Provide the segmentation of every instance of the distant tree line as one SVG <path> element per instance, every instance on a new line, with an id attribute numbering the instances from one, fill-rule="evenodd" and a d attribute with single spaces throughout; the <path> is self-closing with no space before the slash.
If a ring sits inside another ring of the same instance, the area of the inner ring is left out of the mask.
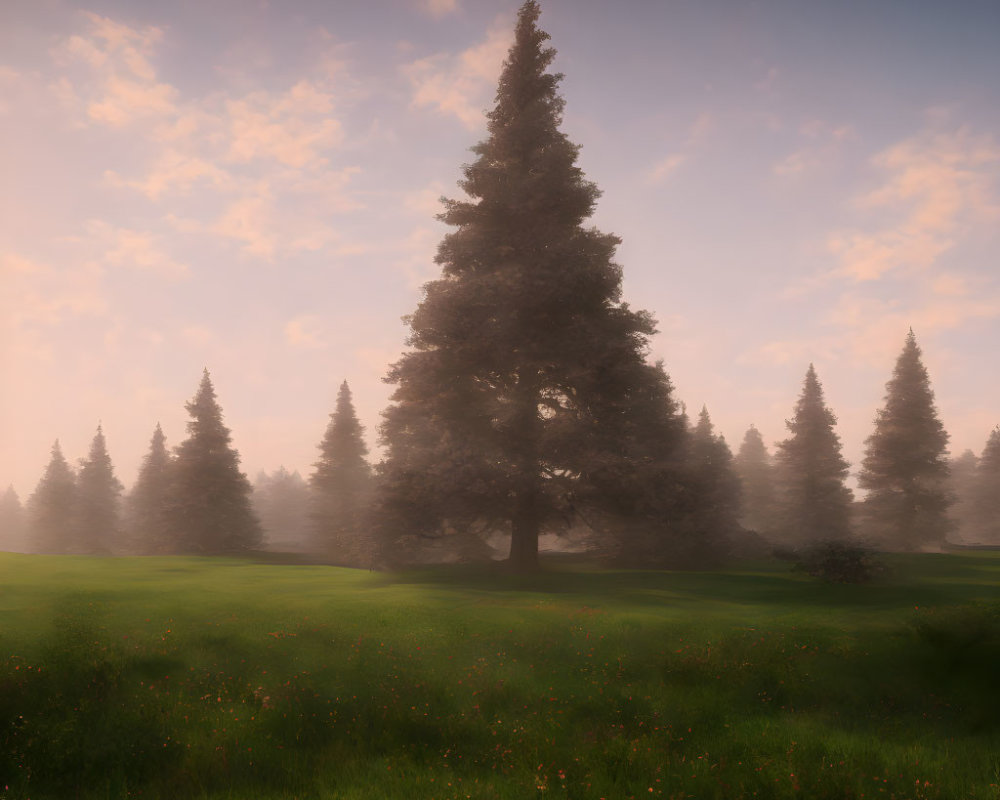
<path id="1" fill-rule="evenodd" d="M 187 438 L 170 453 L 160 424 L 156 426 L 132 491 L 123 496 L 123 487 L 115 475 L 102 427 L 98 426 L 87 458 L 74 470 L 66 460 L 56 440 L 45 473 L 23 509 L 12 486 L 0 500 L 0 532 L 11 549 L 50 554 L 177 554 L 212 555 L 239 554 L 262 547 L 266 522 L 277 537 L 286 536 L 295 549 L 310 551 L 344 564 L 369 566 L 373 550 L 360 519 L 369 497 L 371 474 L 362 435 L 346 381 L 341 387 L 336 409 L 331 418 L 310 487 L 299 476 L 283 470 L 260 479 L 256 493 L 242 471 L 207 369 L 194 398 L 185 406 L 190 415 Z"/>
<path id="2" fill-rule="evenodd" d="M 471 148 L 476 159 L 463 167 L 465 200 L 445 200 L 440 219 L 451 227 L 435 255 L 442 275 L 424 286 L 423 298 L 409 319 L 409 350 L 391 367 L 385 380 L 396 387 L 380 428 L 384 457 L 373 470 L 346 381 L 341 387 L 309 479 L 283 469 L 259 475 L 254 487 L 242 472 L 207 370 L 188 409 L 188 437 L 170 452 L 158 425 L 134 487 L 123 497 L 100 425 L 87 458 L 74 471 L 55 442 L 48 468 L 24 510 L 11 489 L 0 501 L 0 529 L 30 551 L 49 553 L 232 554 L 269 546 L 311 551 L 334 563 L 359 566 L 487 556 L 502 541 L 514 568 L 528 571 L 537 565 L 540 536 L 550 533 L 582 538 L 607 560 L 633 567 L 712 566 L 731 553 L 761 552 L 770 546 L 866 539 L 884 548 L 938 548 L 958 524 L 980 541 L 1000 541 L 1000 432 L 994 430 L 980 459 L 969 452 L 952 464 L 920 349 L 911 330 L 886 388 L 858 479 L 866 498 L 858 503 L 846 483 L 849 469 L 815 368 L 810 363 L 784 439 L 770 456 L 759 432 L 751 426 L 735 458 L 704 407 L 692 425 L 662 363 L 649 363 L 649 339 L 656 331 L 654 317 L 621 301 L 622 269 L 614 260 L 619 238 L 587 225 L 600 193 L 577 165 L 578 148 L 560 131 L 564 102 L 556 90 L 562 76 L 547 71 L 555 53 L 538 27 L 539 5 L 530 0 L 522 6 L 483 141 Z"/>

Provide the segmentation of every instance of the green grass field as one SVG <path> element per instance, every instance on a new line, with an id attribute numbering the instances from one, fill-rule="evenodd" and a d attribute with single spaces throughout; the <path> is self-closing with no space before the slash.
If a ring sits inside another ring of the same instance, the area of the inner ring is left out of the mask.
<path id="1" fill-rule="evenodd" d="M 775 563 L 708 573 L 611 572 L 568 561 L 532 577 L 447 569 L 392 575 L 323 567 L 185 558 L 98 559 L 0 554 L 0 796 L 7 798 L 648 798 L 1000 798 L 1000 553 L 894 556 L 889 575 L 867 586 L 824 585 Z"/>

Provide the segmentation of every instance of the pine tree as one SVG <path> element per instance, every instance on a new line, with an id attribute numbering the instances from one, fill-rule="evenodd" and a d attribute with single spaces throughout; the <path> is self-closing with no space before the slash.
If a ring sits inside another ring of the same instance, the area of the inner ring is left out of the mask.
<path id="1" fill-rule="evenodd" d="M 320 459 L 314 465 L 314 471 L 310 478 L 311 498 L 311 520 L 317 549 L 339 563 L 355 566 L 370 566 L 373 554 L 373 543 L 365 528 L 364 512 L 369 501 L 372 484 L 371 468 L 366 459 L 368 450 L 363 438 L 363 429 L 357 417 L 346 379 L 340 386 L 335 407 L 320 445 Z"/>
<path id="2" fill-rule="evenodd" d="M 707 407 L 703 407 L 691 436 L 689 466 L 693 479 L 693 488 L 701 502 L 700 523 L 706 542 L 706 561 L 711 550 L 720 551 L 725 548 L 729 540 L 740 528 L 738 520 L 741 512 L 741 489 L 738 478 L 733 468 L 733 457 L 729 447 L 722 435 L 716 435 Z"/>
<path id="3" fill-rule="evenodd" d="M 395 551 L 406 538 L 485 531 L 509 532 L 511 566 L 525 571 L 536 566 L 539 531 L 564 527 L 587 506 L 642 505 L 634 492 L 652 483 L 653 470 L 636 470 L 675 456 L 685 437 L 663 368 L 645 362 L 648 339 L 655 331 L 653 318 L 620 302 L 622 270 L 612 259 L 620 239 L 585 226 L 600 193 L 576 164 L 578 150 L 559 129 L 564 103 L 555 90 L 561 76 L 546 71 L 555 53 L 537 26 L 538 4 L 529 0 L 520 9 L 514 42 L 504 65 L 493 110 L 488 114 L 488 138 L 474 147 L 475 161 L 465 166 L 461 186 L 470 200 L 446 200 L 441 220 L 457 229 L 445 236 L 435 257 L 443 276 L 425 285 L 424 298 L 410 319 L 409 351 L 391 368 L 386 381 L 397 385 L 381 431 L 388 454 L 380 469 L 383 524 Z M 657 492 L 673 491 L 661 480 Z"/>
<path id="4" fill-rule="evenodd" d="M 126 508 L 129 548 L 135 552 L 145 554 L 160 554 L 169 552 L 172 547 L 167 527 L 166 508 L 170 490 L 172 460 L 166 445 L 166 438 L 158 422 L 151 438 L 149 451 L 144 458 L 135 483 L 127 498 Z"/>
<path id="5" fill-rule="evenodd" d="M 28 522 L 29 546 L 32 552 L 54 554 L 67 552 L 71 542 L 76 508 L 76 476 L 63 455 L 57 439 L 52 448 L 50 461 L 43 476 L 28 502 Z"/>
<path id="6" fill-rule="evenodd" d="M 952 499 L 949 509 L 949 518 L 953 529 L 959 538 L 971 542 L 980 541 L 976 508 L 976 497 L 978 485 L 978 471 L 979 459 L 972 450 L 967 449 L 957 458 L 949 460 L 949 470 L 948 491 Z"/>
<path id="7" fill-rule="evenodd" d="M 866 442 L 867 448 L 858 484 L 869 493 L 863 502 L 866 522 L 872 535 L 886 546 L 907 550 L 942 544 L 950 527 L 947 515 L 950 499 L 947 489 L 948 469 L 947 456 L 948 435 L 938 417 L 927 371 L 921 361 L 921 351 L 911 329 L 890 380 L 886 385 L 885 406 L 877 412 L 874 431 Z"/>
<path id="8" fill-rule="evenodd" d="M 188 438 L 177 447 L 171 470 L 171 485 L 166 514 L 172 550 L 182 553 L 201 554 L 226 554 L 249 550 L 258 546 L 262 538 L 260 526 L 251 506 L 252 488 L 246 476 L 239 470 L 239 453 L 231 447 L 230 431 L 223 423 L 222 413 L 207 369 L 205 369 L 197 394 L 185 407 L 192 418 L 187 424 Z"/>
<path id="9" fill-rule="evenodd" d="M 794 418 L 785 422 L 791 436 L 777 445 L 776 464 L 780 487 L 778 528 L 780 538 L 789 543 L 810 543 L 847 540 L 851 534 L 850 511 L 853 495 L 845 483 L 850 467 L 842 457 L 840 440 L 834 429 L 837 419 L 825 404 L 822 388 L 813 365 L 810 364 L 805 377 L 802 392 L 796 404 Z"/>
<path id="10" fill-rule="evenodd" d="M 115 476 L 102 428 L 100 424 L 92 441 L 88 458 L 81 460 L 77 481 L 77 496 L 74 540 L 71 546 L 71 552 L 87 554 L 107 554 L 120 543 L 120 520 L 119 513 L 120 497 L 123 487 Z"/>
<path id="11" fill-rule="evenodd" d="M 12 484 L 0 498 L 0 550 L 19 552 L 23 552 L 25 548 L 24 535 L 25 520 L 23 507 Z"/>
<path id="12" fill-rule="evenodd" d="M 985 544 L 1000 544 L 1000 426 L 992 431 L 984 448 L 977 468 L 975 480 L 975 491 L 972 503 L 978 541 Z"/>
<path id="13" fill-rule="evenodd" d="M 261 471 L 253 485 L 253 507 L 260 520 L 267 548 L 287 552 L 302 552 L 310 549 L 310 523 L 308 511 L 311 501 L 311 495 L 308 484 L 297 471 L 290 472 L 283 466 L 270 474 Z"/>
<path id="14" fill-rule="evenodd" d="M 739 451 L 734 460 L 734 469 L 740 481 L 742 496 L 742 509 L 741 524 L 765 537 L 773 531 L 776 509 L 774 465 L 759 431 L 752 425 L 746 432 Z"/>

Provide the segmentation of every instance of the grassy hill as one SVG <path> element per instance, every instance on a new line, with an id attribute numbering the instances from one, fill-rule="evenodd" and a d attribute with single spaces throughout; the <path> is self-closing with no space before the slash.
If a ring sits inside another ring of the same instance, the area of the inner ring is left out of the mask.
<path id="1" fill-rule="evenodd" d="M 543 574 L 519 578 L 484 568 L 452 568 L 391 575 L 325 567 L 186 558 L 101 559 L 0 554 L 0 798 L 527 798 L 1000 798 L 1000 552 L 893 557 L 889 574 L 870 586 L 825 585 L 773 563 L 706 573 L 607 571 L 571 561 L 553 562 Z"/>

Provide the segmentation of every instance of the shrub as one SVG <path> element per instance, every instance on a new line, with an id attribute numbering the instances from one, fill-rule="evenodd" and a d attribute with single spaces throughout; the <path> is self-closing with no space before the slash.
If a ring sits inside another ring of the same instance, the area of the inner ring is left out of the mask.
<path id="1" fill-rule="evenodd" d="M 821 542 L 799 551 L 795 560 L 795 568 L 805 572 L 811 576 L 835 583 L 862 583 L 867 582 L 885 571 L 885 565 L 871 549 L 857 543 L 832 540 Z"/>

